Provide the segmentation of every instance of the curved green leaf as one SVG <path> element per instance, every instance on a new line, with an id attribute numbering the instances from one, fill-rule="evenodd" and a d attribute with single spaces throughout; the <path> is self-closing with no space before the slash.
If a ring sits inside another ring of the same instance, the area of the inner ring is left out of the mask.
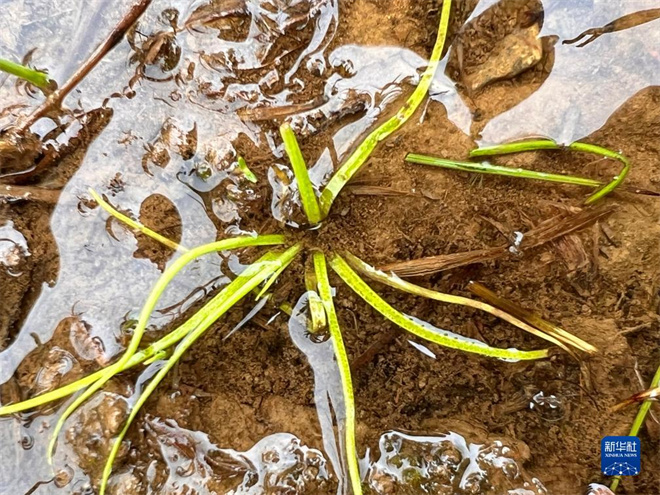
<path id="1" fill-rule="evenodd" d="M 345 406 L 345 440 L 348 468 L 354 495 L 361 495 L 362 493 L 355 434 L 355 406 L 350 366 L 333 301 L 331 288 L 328 277 L 325 255 L 321 252 L 314 252 L 314 264 L 320 298 L 324 306 L 335 355 L 340 373 L 342 390 Z"/>
<path id="2" fill-rule="evenodd" d="M 388 319 L 397 325 L 415 335 L 429 341 L 446 347 L 496 358 L 514 361 L 523 360 L 534 360 L 548 357 L 549 353 L 548 349 L 533 351 L 523 351 L 515 349 L 507 349 L 493 348 L 482 342 L 464 337 L 454 333 L 438 329 L 433 329 L 423 326 L 395 309 L 384 300 L 374 291 L 355 273 L 344 259 L 338 255 L 334 255 L 331 259 L 330 264 L 333 269 L 362 299 Z"/>
<path id="3" fill-rule="evenodd" d="M 610 193 L 623 183 L 630 170 L 631 165 L 629 159 L 622 154 L 600 146 L 579 142 L 575 142 L 567 146 L 559 145 L 555 141 L 547 139 L 535 139 L 520 141 L 475 149 L 470 152 L 470 157 L 477 157 L 497 155 L 517 153 L 526 151 L 547 150 L 558 150 L 567 149 L 573 151 L 590 153 L 617 160 L 623 164 L 623 167 L 618 175 L 611 181 L 591 195 L 585 200 L 585 204 L 592 204 Z"/>
<path id="4" fill-rule="evenodd" d="M 130 227 L 141 232 L 168 247 L 174 250 L 178 250 L 186 252 L 188 249 L 182 246 L 162 235 L 157 233 L 140 223 L 121 213 L 104 200 L 96 191 L 90 188 L 89 193 L 98 204 L 108 213 Z"/>
<path id="5" fill-rule="evenodd" d="M 104 468 L 99 494 L 104 495 L 108 480 L 111 473 L 113 464 L 123 439 L 140 409 L 165 376 L 193 343 L 220 317 L 230 309 L 255 288 L 283 266 L 287 266 L 300 250 L 300 244 L 292 247 L 271 261 L 259 261 L 249 266 L 242 274 L 223 289 L 218 296 L 219 303 L 212 311 L 204 313 L 202 321 L 182 340 L 164 366 L 158 372 L 141 393 L 130 413 L 123 428 L 115 440 Z"/>
<path id="6" fill-rule="evenodd" d="M 137 350 L 151 315 L 157 303 L 165 289 L 176 275 L 180 271 L 190 262 L 203 255 L 212 252 L 234 249 L 239 247 L 273 245 L 278 245 L 285 242 L 285 237 L 278 235 L 251 237 L 237 237 L 203 245 L 186 252 L 172 263 L 159 278 L 149 295 L 143 307 L 131 340 L 125 352 L 117 362 L 105 369 L 102 376 L 70 404 L 59 418 L 53 430 L 48 450 L 48 459 L 51 460 L 59 433 L 70 415 L 82 404 L 87 400 L 125 366 Z"/>
<path id="7" fill-rule="evenodd" d="M 434 166 L 449 169 L 475 173 L 487 174 L 510 177 L 536 180 L 589 187 L 600 187 L 605 184 L 594 179 L 568 175 L 547 173 L 524 169 L 495 165 L 485 162 L 480 163 L 449 160 L 431 156 L 410 153 L 406 156 L 405 160 L 410 163 Z"/>
<path id="8" fill-rule="evenodd" d="M 574 354 L 564 343 L 554 336 L 535 327 L 490 304 L 475 300 L 466 297 L 443 293 L 422 287 L 403 280 L 394 274 L 388 274 L 371 266 L 350 253 L 345 253 L 346 258 L 351 266 L 363 274 L 379 282 L 402 291 L 423 297 L 446 303 L 464 306 L 483 311 L 499 318 L 527 332 L 552 343 L 574 356 Z M 586 344 L 591 351 L 592 346 L 580 340 L 580 342 Z"/>
<path id="9" fill-rule="evenodd" d="M 284 144 L 285 149 L 291 163 L 294 174 L 297 182 L 303 209 L 310 224 L 315 225 L 319 223 L 322 219 L 318 201 L 303 157 L 295 135 L 288 122 L 280 125 L 280 131 Z"/>
<path id="10" fill-rule="evenodd" d="M 425 97 L 431 84 L 439 63 L 444 47 L 449 24 L 449 20 L 451 9 L 451 0 L 443 0 L 437 38 L 427 67 L 423 74 L 417 87 L 400 110 L 392 117 L 376 129 L 367 137 L 334 175 L 323 190 L 320 199 L 320 204 L 322 219 L 327 216 L 334 201 L 343 188 L 367 160 L 379 142 L 384 140 L 406 123 L 415 112 Z"/>

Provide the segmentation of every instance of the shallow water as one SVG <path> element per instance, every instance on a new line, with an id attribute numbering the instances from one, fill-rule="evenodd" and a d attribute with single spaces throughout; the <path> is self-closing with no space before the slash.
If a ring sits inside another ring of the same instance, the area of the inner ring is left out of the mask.
<path id="1" fill-rule="evenodd" d="M 508 493 L 518 493 L 543 495 L 548 492 L 539 480 L 531 477 L 521 469 L 515 457 L 520 455 L 510 447 L 497 440 L 484 444 L 473 444 L 468 442 L 460 435 L 452 432 L 436 437 L 411 436 L 397 432 L 389 432 L 381 436 L 379 443 L 380 458 L 370 467 L 368 477 L 371 487 L 378 493 L 389 493 L 393 486 L 408 487 L 401 491 L 408 493 L 432 493 L 445 494 L 486 493 L 494 488 L 499 489 L 506 487 Z"/>
<path id="2" fill-rule="evenodd" d="M 539 36 L 556 40 L 554 47 L 555 62 L 548 78 L 534 94 L 513 108 L 491 120 L 482 131 L 483 144 L 499 143 L 530 135 L 547 136 L 565 145 L 589 135 L 604 125 L 609 117 L 632 96 L 647 87 L 657 85 L 660 72 L 660 54 L 656 48 L 660 42 L 660 32 L 655 21 L 622 31 L 604 34 L 585 46 L 563 43 L 591 28 L 601 27 L 614 20 L 635 12 L 657 7 L 656 2 L 618 2 L 585 0 L 573 2 L 545 1 L 543 27 Z"/>
<path id="3" fill-rule="evenodd" d="M 74 353 L 55 345 L 48 360 L 31 372 L 42 375 L 36 382 L 47 389 L 84 361 L 106 363 L 123 350 L 126 322 L 135 318 L 149 290 L 162 272 L 162 264 L 143 252 L 135 235 L 114 221 L 106 225 L 106 214 L 87 206 L 89 187 L 107 196 L 113 205 L 136 216 L 149 197 L 173 208 L 180 215 L 180 245 L 193 246 L 274 224 L 268 217 L 296 226 L 297 191 L 282 171 L 287 165 L 272 118 L 255 117 L 273 108 L 314 145 L 314 155 L 308 158 L 314 183 L 320 186 L 382 116 L 395 110 L 417 82 L 425 63 L 423 42 L 408 45 L 383 22 L 376 21 L 380 9 L 402 22 L 406 5 L 326 0 L 219 2 L 228 9 L 212 26 L 204 25 L 204 1 L 155 0 L 139 23 L 138 33 L 117 45 L 66 100 L 66 106 L 85 112 L 105 106 L 113 111 L 108 124 L 88 147 L 70 179 L 53 179 L 62 192 L 49 220 L 60 269 L 44 278 L 40 291 L 15 336 L 0 353 L 0 384 L 11 380 L 31 353 L 42 348 L 75 315 L 83 334 L 70 332 Z M 553 49 L 554 61 L 545 80 L 522 92 L 511 86 L 512 102 L 502 108 L 483 100 L 500 101 L 508 83 L 495 83 L 477 95 L 466 92 L 450 69 L 452 54 L 448 54 L 431 88 L 431 104 L 407 125 L 423 125 L 438 102 L 444 106 L 458 141 L 483 144 L 507 141 L 522 136 L 541 135 L 566 143 L 587 137 L 600 129 L 622 105 L 644 89 L 660 84 L 660 20 L 601 36 L 583 48 L 562 42 L 634 11 L 657 8 L 657 2 L 580 0 L 571 3 L 545 0 L 541 34 Z M 0 56 L 20 60 L 35 47 L 31 62 L 61 83 L 67 79 L 127 9 L 131 2 L 83 2 L 4 0 L 0 20 Z M 1 493 L 90 493 L 90 481 L 74 451 L 62 446 L 53 469 L 45 462 L 45 448 L 59 409 L 0 420 Z M 316 380 L 313 396 L 321 422 L 322 439 L 297 439 L 280 432 L 244 451 L 221 451 L 255 478 L 226 493 L 259 493 L 270 473 L 263 463 L 264 446 L 300 442 L 302 451 L 322 457 L 324 466 L 315 476 L 341 491 L 347 488 L 335 476 L 342 471 L 336 441 L 329 441 L 333 415 L 343 408 L 335 371 L 323 367 L 331 358 L 328 343 L 311 345 L 307 336 L 292 324 L 289 329 L 296 346 L 306 355 Z M 152 320 L 149 332 L 164 327 L 243 267 L 237 258 L 205 256 L 183 270 L 165 293 Z M 25 257 L 34 258 L 33 233 L 18 231 L 13 222 L 0 217 L 0 270 L 18 275 Z M 255 149 L 268 153 L 259 180 L 270 187 L 253 187 L 235 170 L 238 150 Z M 410 488 L 403 474 L 387 465 L 386 453 L 363 469 L 376 493 L 391 493 L 373 481 L 376 472 L 395 480 L 404 493 L 424 493 Z M 34 107 L 40 102 L 12 79 L 0 75 L 2 107 Z M 149 56 L 148 37 L 173 31 L 172 24 L 180 28 L 169 51 L 142 67 L 136 58 Z M 547 421 L 561 421 L 553 405 L 557 397 L 536 389 L 526 404 Z M 141 485 L 149 493 L 186 493 L 175 473 L 182 460 L 168 462 L 167 492 Z M 161 430 L 172 427 L 164 417 L 151 426 L 163 457 L 173 456 Z M 203 492 L 214 467 L 196 463 L 193 490 Z M 62 117 L 72 127 L 54 143 L 60 146 L 75 137 L 81 127 L 74 115 Z M 472 23 L 498 2 L 481 0 L 465 22 Z M 195 449 L 210 449 L 205 432 L 186 431 L 198 443 Z M 32 129 L 42 137 L 56 126 L 44 118 Z M 442 443 L 449 431 L 437 431 L 438 436 L 423 438 L 423 444 Z M 432 359 L 417 342 L 411 341 L 417 360 Z M 0 129 L 13 123 L 14 113 L 0 113 Z M 538 485 L 511 486 L 542 494 L 543 473 Z M 431 130 L 419 142 L 432 145 L 439 140 Z M 476 109 L 485 109 L 486 120 L 474 118 Z M 462 439 L 470 453 L 476 439 Z M 233 439 L 223 439 L 222 447 L 233 448 Z M 413 424 L 389 425 L 391 429 L 410 428 Z M 84 411 L 92 411 L 99 405 L 90 401 Z M 139 69 L 144 77 L 130 84 Z M 438 152 L 450 154 L 444 144 Z"/>

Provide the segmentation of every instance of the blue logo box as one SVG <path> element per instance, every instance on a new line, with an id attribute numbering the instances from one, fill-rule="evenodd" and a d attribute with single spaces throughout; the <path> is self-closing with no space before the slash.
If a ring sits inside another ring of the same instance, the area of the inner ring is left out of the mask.
<path id="1" fill-rule="evenodd" d="M 641 469 L 641 442 L 639 438 L 634 436 L 609 436 L 601 439 L 601 470 L 603 474 L 610 476 L 633 476 L 639 474 Z"/>

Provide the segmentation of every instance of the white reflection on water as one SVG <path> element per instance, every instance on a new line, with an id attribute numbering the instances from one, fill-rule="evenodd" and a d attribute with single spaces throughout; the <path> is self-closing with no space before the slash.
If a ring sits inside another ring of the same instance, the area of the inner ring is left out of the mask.
<path id="1" fill-rule="evenodd" d="M 574 38 L 587 29 L 602 26 L 624 15 L 634 12 L 659 7 L 655 0 L 618 1 L 604 0 L 582 0 L 576 1 L 544 0 L 544 25 L 539 36 L 558 37 L 555 47 L 555 62 L 551 73 L 538 90 L 516 106 L 491 120 L 482 131 L 482 144 L 492 144 L 532 135 L 548 136 L 562 143 L 569 143 L 589 135 L 604 125 L 614 111 L 640 90 L 660 83 L 660 19 L 621 31 L 604 34 L 588 45 L 579 48 L 576 44 L 562 44 L 563 40 Z M 495 2 L 485 1 L 477 9 L 480 13 Z"/>

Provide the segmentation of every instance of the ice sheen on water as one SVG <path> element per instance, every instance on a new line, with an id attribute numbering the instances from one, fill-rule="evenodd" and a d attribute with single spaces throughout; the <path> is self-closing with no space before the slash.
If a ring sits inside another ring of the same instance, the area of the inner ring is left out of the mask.
<path id="1" fill-rule="evenodd" d="M 217 447 L 206 434 L 182 428 L 175 421 L 149 417 L 145 424 L 145 432 L 150 448 L 149 454 L 151 459 L 144 482 L 129 470 L 116 472 L 110 482 L 110 493 L 127 494 L 139 489 L 150 495 L 205 494 L 250 495 L 293 493 L 311 493 L 328 485 L 331 479 L 326 460 L 320 451 L 307 446 L 299 439 L 290 433 L 279 433 L 267 436 L 245 452 Z"/>
<path id="2" fill-rule="evenodd" d="M 520 464 L 517 453 L 509 446 L 498 440 L 489 441 L 483 444 L 471 443 L 462 435 L 452 432 L 436 436 L 414 436 L 395 431 L 391 431 L 381 436 L 379 444 L 380 458 L 370 466 L 367 478 L 369 486 L 377 493 L 403 495 L 423 494 L 444 495 L 468 495 L 494 493 L 512 495 L 546 495 L 547 491 L 541 482 L 525 473 Z"/>
<path id="3" fill-rule="evenodd" d="M 23 235 L 15 229 L 12 221 L 8 221 L 0 226 L 0 262 L 10 275 L 16 275 L 21 272 L 15 271 L 20 269 L 20 265 L 22 260 L 31 255 L 28 246 L 27 241 Z"/>
<path id="4" fill-rule="evenodd" d="M 516 106 L 491 120 L 482 131 L 482 144 L 493 144 L 533 135 L 545 136 L 566 144 L 584 138 L 603 126 L 612 113 L 640 90 L 660 83 L 660 55 L 657 49 L 660 44 L 660 32 L 658 20 L 617 32 L 604 34 L 582 48 L 574 44 L 562 44 L 563 40 L 572 39 L 588 29 L 601 27 L 627 14 L 658 7 L 658 2 L 651 0 L 628 1 L 590 0 L 565 1 L 559 0 L 545 0 L 543 26 L 539 36 L 557 38 L 554 45 L 555 61 L 551 73 L 538 90 Z M 497 2 L 487 0 L 480 3 L 472 17 L 476 16 Z"/>
<path id="5" fill-rule="evenodd" d="M 343 449 L 345 425 L 345 402 L 343 397 L 339 369 L 335 358 L 331 340 L 316 342 L 309 336 L 308 327 L 308 296 L 305 292 L 298 301 L 289 320 L 289 333 L 294 343 L 305 356 L 313 371 L 314 377 L 314 401 L 321 430 L 324 449 L 335 472 L 341 475 L 338 480 L 338 494 L 343 494 L 348 488 L 345 482 L 348 470 Z M 337 426 L 335 433 L 335 422 Z"/>

